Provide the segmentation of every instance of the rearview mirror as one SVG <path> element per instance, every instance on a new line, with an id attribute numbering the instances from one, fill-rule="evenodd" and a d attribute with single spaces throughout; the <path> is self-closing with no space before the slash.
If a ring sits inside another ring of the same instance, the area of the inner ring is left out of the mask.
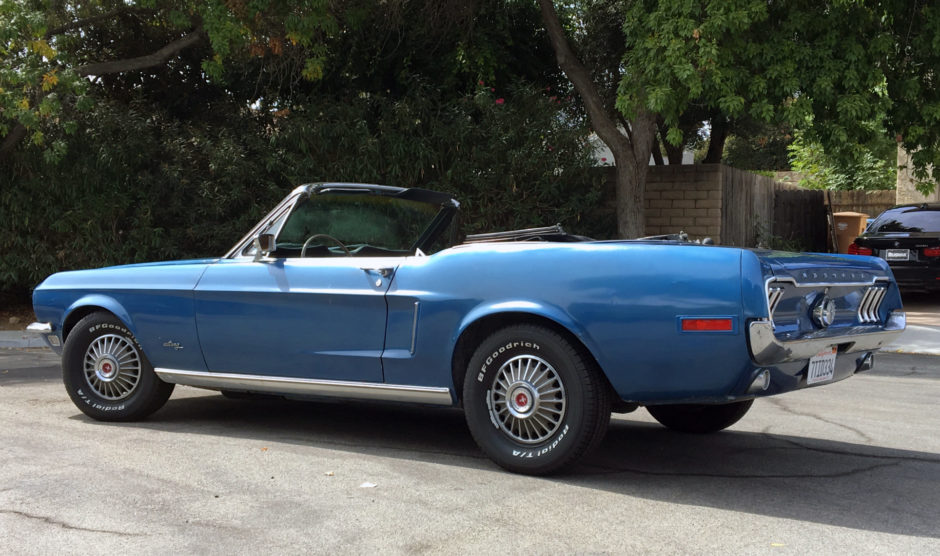
<path id="1" fill-rule="evenodd" d="M 258 262 L 262 256 L 266 256 L 276 250 L 276 242 L 274 234 L 261 234 L 253 240 L 253 245 L 255 248 L 255 256 L 254 260 Z"/>

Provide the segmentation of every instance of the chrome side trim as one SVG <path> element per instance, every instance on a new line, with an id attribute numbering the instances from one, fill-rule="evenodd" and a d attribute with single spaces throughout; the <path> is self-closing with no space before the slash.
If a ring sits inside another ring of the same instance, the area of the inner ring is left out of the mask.
<path id="1" fill-rule="evenodd" d="M 780 277 L 774 276 L 767 279 L 765 285 L 766 289 L 772 282 L 790 282 L 796 287 L 803 288 L 838 287 L 867 286 L 872 286 L 882 282 L 890 282 L 890 278 L 883 276 L 873 276 L 870 281 L 846 282 L 807 282 L 803 283 L 799 282 L 794 278 L 786 276 Z"/>
<path id="2" fill-rule="evenodd" d="M 773 315 L 782 297 L 784 291 L 782 287 L 769 287 L 769 282 L 768 284 L 767 291 L 769 318 L 773 325 Z"/>
<path id="3" fill-rule="evenodd" d="M 281 377 L 195 371 L 160 368 L 154 369 L 159 378 L 170 383 L 215 389 L 226 389 L 285 394 L 295 394 L 330 397 L 390 401 L 449 406 L 453 404 L 450 388 L 413 386 L 388 384 Z"/>
<path id="4" fill-rule="evenodd" d="M 843 344 L 848 346 L 839 353 L 850 353 L 876 350 L 891 342 L 904 331 L 906 324 L 906 314 L 902 311 L 892 311 L 883 329 L 874 331 L 864 331 L 870 327 L 853 327 L 847 331 L 858 332 L 839 335 L 826 335 L 826 330 L 806 338 L 789 341 L 781 341 L 775 337 L 772 324 L 768 319 L 751 322 L 748 333 L 752 359 L 759 365 L 772 365 L 792 361 L 807 360 L 824 349 Z"/>
<path id="5" fill-rule="evenodd" d="M 51 323 L 45 322 L 34 322 L 27 326 L 26 331 L 29 333 L 35 334 L 37 335 L 48 334 L 52 332 L 52 327 Z"/>
<path id="6" fill-rule="evenodd" d="M 879 312 L 881 304 L 887 292 L 887 287 L 874 287 L 867 288 L 858 307 L 857 316 L 860 323 L 874 323 L 879 321 Z"/>

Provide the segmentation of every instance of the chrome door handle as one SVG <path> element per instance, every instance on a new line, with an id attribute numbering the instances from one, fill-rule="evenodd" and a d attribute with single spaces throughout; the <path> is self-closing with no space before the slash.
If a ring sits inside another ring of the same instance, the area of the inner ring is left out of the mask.
<path id="1" fill-rule="evenodd" d="M 381 276 L 386 278 L 390 276 L 393 272 L 395 268 L 385 267 L 376 268 L 372 267 L 360 267 L 360 269 L 366 272 L 376 272 Z"/>

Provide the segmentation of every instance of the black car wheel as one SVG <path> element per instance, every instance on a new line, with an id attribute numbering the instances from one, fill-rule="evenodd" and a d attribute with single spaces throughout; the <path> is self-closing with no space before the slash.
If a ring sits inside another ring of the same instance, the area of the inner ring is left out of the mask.
<path id="1" fill-rule="evenodd" d="M 660 424 L 677 431 L 691 433 L 708 433 L 720 431 L 734 424 L 744 416 L 753 404 L 753 400 L 748 400 L 718 405 L 696 404 L 683 404 L 650 406 L 646 407 L 648 411 Z"/>
<path id="2" fill-rule="evenodd" d="M 108 313 L 96 312 L 85 317 L 75 325 L 64 344 L 62 360 L 63 378 L 66 389 L 71 399 L 82 412 L 95 419 L 105 421 L 130 421 L 144 418 L 164 405 L 172 392 L 174 385 L 164 382 L 158 378 L 136 339 L 120 320 Z"/>
<path id="3" fill-rule="evenodd" d="M 538 475 L 559 471 L 582 457 L 599 444 L 607 430 L 611 408 L 606 385 L 593 363 L 561 336 L 546 328 L 530 325 L 516 325 L 498 331 L 482 342 L 471 359 L 464 382 L 463 401 L 468 426 L 479 447 L 500 466 L 515 472 Z"/>

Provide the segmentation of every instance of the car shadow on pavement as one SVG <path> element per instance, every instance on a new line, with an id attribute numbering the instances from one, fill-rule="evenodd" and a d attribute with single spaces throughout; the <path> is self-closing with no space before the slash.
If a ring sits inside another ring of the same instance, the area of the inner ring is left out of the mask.
<path id="1" fill-rule="evenodd" d="M 626 496 L 894 534 L 940 538 L 936 517 L 940 511 L 940 455 L 824 439 L 732 430 L 712 435 L 677 434 L 652 423 L 614 419 L 606 438 L 596 453 L 567 474 L 525 480 L 557 482 Z M 308 402 L 277 400 L 234 400 L 212 395 L 172 399 L 148 421 L 98 426 L 132 426 L 163 431 L 251 439 L 488 471 L 499 470 L 476 447 L 459 410 L 351 402 Z"/>

